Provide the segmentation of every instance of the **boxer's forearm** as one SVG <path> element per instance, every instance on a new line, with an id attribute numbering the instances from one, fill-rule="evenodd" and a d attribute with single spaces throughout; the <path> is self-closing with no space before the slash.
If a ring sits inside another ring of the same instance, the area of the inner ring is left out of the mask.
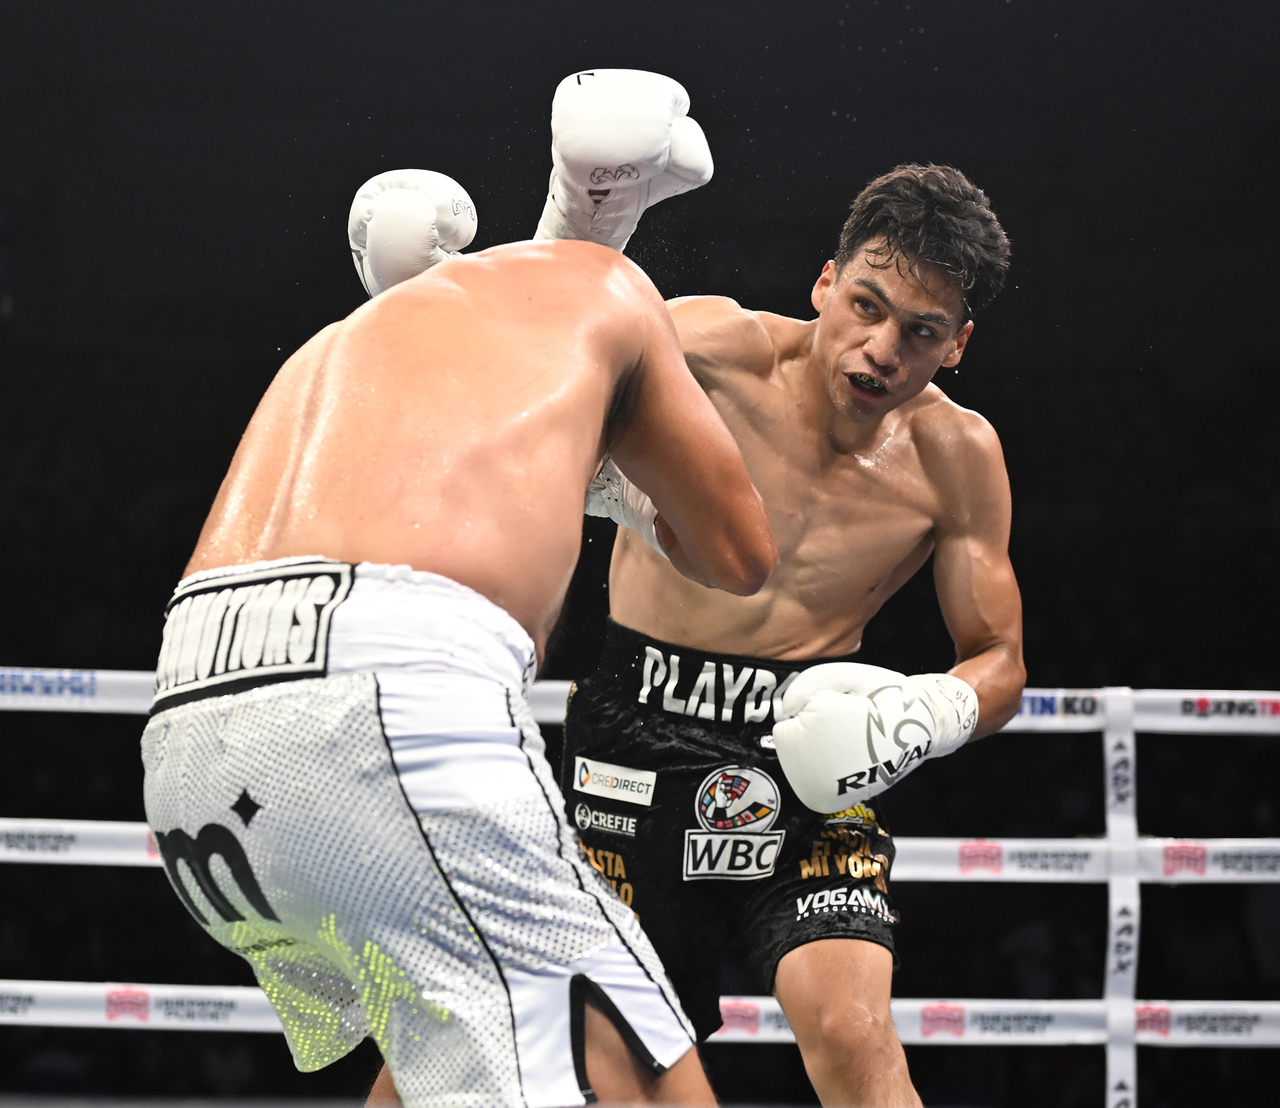
<path id="1" fill-rule="evenodd" d="M 984 737 L 998 730 L 1016 714 L 1020 705 L 1026 674 L 1020 648 L 1014 643 L 998 642 L 964 659 L 947 672 L 964 681 L 974 689 L 978 696 L 979 708 L 978 722 L 970 741 Z"/>
<path id="2" fill-rule="evenodd" d="M 740 536 L 723 538 L 717 543 L 703 543 L 700 551 L 686 551 L 674 531 L 662 517 L 658 516 L 655 521 L 655 528 L 664 552 L 675 568 L 684 576 L 708 588 L 715 588 L 740 596 L 754 595 L 766 583 L 777 563 L 777 554 L 767 525 L 743 528 Z"/>

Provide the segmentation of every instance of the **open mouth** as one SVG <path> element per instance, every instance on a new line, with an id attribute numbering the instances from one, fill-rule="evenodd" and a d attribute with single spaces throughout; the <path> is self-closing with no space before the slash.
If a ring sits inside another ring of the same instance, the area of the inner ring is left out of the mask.
<path id="1" fill-rule="evenodd" d="M 882 395 L 887 391 L 885 385 L 877 379 L 867 374 L 859 372 L 845 373 L 847 381 L 856 388 L 871 394 Z"/>

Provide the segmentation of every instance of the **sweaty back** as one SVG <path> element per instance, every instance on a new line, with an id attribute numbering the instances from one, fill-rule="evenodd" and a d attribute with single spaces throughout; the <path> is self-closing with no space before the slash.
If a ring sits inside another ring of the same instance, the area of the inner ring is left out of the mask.
<path id="1" fill-rule="evenodd" d="M 187 571 L 297 555 L 399 564 L 452 577 L 506 608 L 541 645 L 563 597 L 578 551 L 583 493 L 604 451 L 604 425 L 618 385 L 643 354 L 647 303 L 630 264 L 596 245 L 572 242 L 513 245 L 450 261 L 394 288 L 310 340 L 278 373 L 247 429 Z"/>

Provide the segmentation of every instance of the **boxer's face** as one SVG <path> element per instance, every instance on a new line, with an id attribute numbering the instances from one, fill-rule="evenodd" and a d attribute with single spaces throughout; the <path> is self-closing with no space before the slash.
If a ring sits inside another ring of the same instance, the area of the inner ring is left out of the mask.
<path id="1" fill-rule="evenodd" d="M 885 266 L 873 250 L 884 243 L 870 243 L 837 274 L 834 261 L 828 261 L 815 285 L 812 300 L 820 314 L 811 357 L 822 373 L 828 398 L 839 414 L 856 421 L 880 416 L 920 394 L 941 366 L 952 367 L 959 362 L 973 326 L 972 321 L 962 324 L 963 296 L 959 284 L 938 267 L 898 254 Z"/>

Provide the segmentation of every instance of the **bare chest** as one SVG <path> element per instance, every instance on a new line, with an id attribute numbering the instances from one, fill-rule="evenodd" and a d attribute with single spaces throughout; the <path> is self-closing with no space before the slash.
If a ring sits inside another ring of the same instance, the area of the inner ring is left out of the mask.
<path id="1" fill-rule="evenodd" d="M 819 430 L 807 423 L 801 410 L 776 390 L 762 387 L 738 394 L 724 392 L 713 398 L 740 446 L 753 479 L 764 500 L 780 557 L 779 567 L 767 588 L 775 601 L 790 601 L 810 611 L 829 611 L 861 623 L 924 562 L 932 548 L 932 531 L 939 511 L 938 496 L 922 468 L 907 419 L 899 420 L 864 450 L 834 452 Z"/>

